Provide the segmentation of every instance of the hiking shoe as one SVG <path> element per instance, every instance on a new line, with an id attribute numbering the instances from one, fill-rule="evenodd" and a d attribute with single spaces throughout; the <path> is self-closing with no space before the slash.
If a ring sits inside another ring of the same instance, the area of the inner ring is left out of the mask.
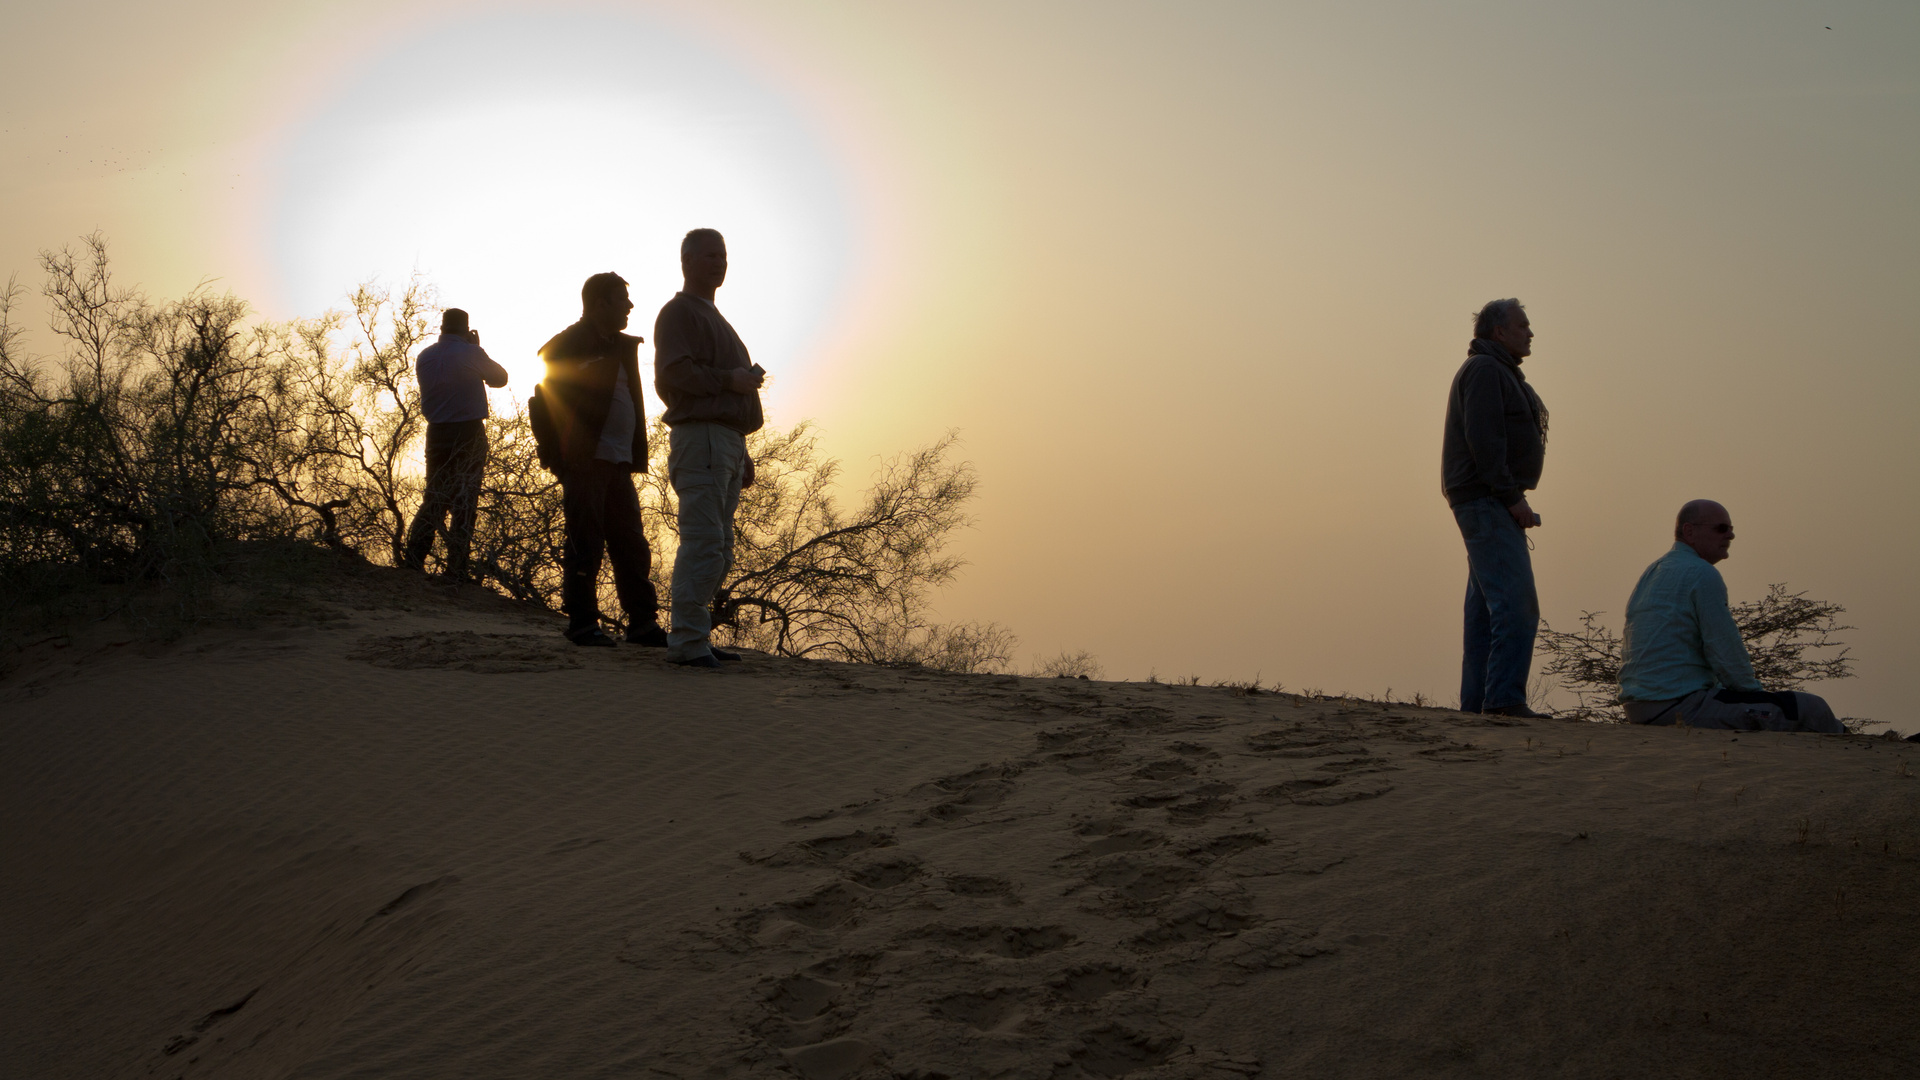
<path id="1" fill-rule="evenodd" d="M 656 624 L 647 624 L 637 628 L 629 628 L 625 636 L 626 643 L 647 647 L 664 648 L 669 644 L 666 631 Z"/>
<path id="2" fill-rule="evenodd" d="M 1536 712 L 1522 702 L 1521 704 L 1482 709 L 1482 714 L 1522 719 L 1551 719 L 1549 715 Z"/>
<path id="3" fill-rule="evenodd" d="M 721 668 L 721 662 L 710 655 L 703 655 L 695 657 L 669 661 L 679 666 L 694 668 L 715 669 Z"/>
<path id="4" fill-rule="evenodd" d="M 724 650 L 717 647 L 710 646 L 711 655 L 717 660 L 725 662 L 739 662 L 744 659 L 740 654 Z"/>
<path id="5" fill-rule="evenodd" d="M 586 647 L 616 647 L 616 641 L 599 627 L 595 626 L 574 630 L 569 630 L 565 636 L 575 645 Z"/>

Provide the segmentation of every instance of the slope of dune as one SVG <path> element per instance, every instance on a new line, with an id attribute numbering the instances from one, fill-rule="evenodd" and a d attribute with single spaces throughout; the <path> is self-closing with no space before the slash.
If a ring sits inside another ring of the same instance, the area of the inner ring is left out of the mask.
<path id="1" fill-rule="evenodd" d="M 1920 977 L 1920 747 L 1861 737 L 1721 734 L 1486 719 L 1439 710 L 1197 687 L 977 676 L 756 657 L 724 673 L 672 669 L 656 650 L 572 650 L 544 612 L 374 574 L 244 628 L 201 631 L 168 644 L 61 639 L 32 646 L 0 683 L 3 1042 L 7 1076 L 97 1078 L 887 1077 L 1914 1076 L 1920 1055 L 1906 1000 Z"/>

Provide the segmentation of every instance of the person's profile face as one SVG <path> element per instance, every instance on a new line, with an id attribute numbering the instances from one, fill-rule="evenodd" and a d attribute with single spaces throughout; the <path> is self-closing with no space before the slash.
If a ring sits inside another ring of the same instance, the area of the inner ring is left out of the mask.
<path id="1" fill-rule="evenodd" d="M 1709 563 L 1717 563 L 1728 557 L 1731 543 L 1735 536 L 1728 512 L 1722 509 L 1709 513 L 1703 521 L 1682 526 L 1680 538 Z"/>
<path id="2" fill-rule="evenodd" d="M 1533 335 L 1528 317 L 1525 312 L 1517 312 L 1493 333 L 1493 339 L 1504 347 L 1517 358 L 1524 358 L 1530 354 Z"/>
<path id="3" fill-rule="evenodd" d="M 627 286 L 620 285 L 601 297 L 591 311 L 590 318 L 595 327 L 604 333 L 613 333 L 626 329 L 633 306 Z"/>
<path id="4" fill-rule="evenodd" d="M 683 261 L 683 272 L 688 283 L 696 287 L 717 289 L 724 283 L 728 268 L 727 251 L 724 240 L 708 238 L 700 240 Z"/>

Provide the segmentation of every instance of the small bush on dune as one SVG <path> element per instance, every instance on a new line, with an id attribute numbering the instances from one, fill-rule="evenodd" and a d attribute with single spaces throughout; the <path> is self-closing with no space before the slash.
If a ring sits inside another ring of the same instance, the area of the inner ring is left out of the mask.
<path id="1" fill-rule="evenodd" d="M 1105 672 L 1095 655 L 1085 651 L 1072 652 L 1064 650 L 1054 657 L 1040 660 L 1031 674 L 1036 677 L 1074 678 L 1081 679 L 1100 679 Z"/>

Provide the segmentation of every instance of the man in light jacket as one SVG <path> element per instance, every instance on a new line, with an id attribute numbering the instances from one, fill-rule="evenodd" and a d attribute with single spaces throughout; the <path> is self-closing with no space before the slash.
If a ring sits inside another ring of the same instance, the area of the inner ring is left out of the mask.
<path id="1" fill-rule="evenodd" d="M 744 441 L 765 422 L 758 394 L 765 375 L 715 304 L 716 291 L 725 280 L 728 268 L 725 239 L 713 229 L 695 229 L 685 236 L 680 250 L 685 287 L 661 309 L 655 324 L 655 386 L 666 407 L 663 418 L 670 430 L 669 479 L 677 496 L 679 539 L 672 576 L 668 660 L 691 667 L 714 668 L 739 656 L 713 646 L 711 603 L 733 562 L 733 517 L 743 488 L 752 485 L 755 471 Z"/>
<path id="2" fill-rule="evenodd" d="M 1549 413 L 1520 370 L 1534 337 L 1526 311 L 1516 298 L 1490 301 L 1477 314 L 1468 358 L 1456 374 L 1449 393 L 1443 443 L 1443 489 L 1465 542 L 1470 569 L 1466 596 L 1460 710 L 1521 717 L 1539 717 L 1527 704 L 1527 685 L 1538 620 L 1538 603 L 1525 531 L 1541 525 L 1525 494 L 1539 484 Z"/>
<path id="3" fill-rule="evenodd" d="M 485 423 L 489 408 L 484 387 L 505 387 L 509 374 L 485 352 L 465 310 L 450 307 L 443 312 L 440 340 L 422 350 L 416 361 L 422 411 L 427 421 L 425 456 L 426 472 L 424 497 L 408 531 L 405 554 L 408 566 L 422 570 L 436 534 L 446 529 L 446 575 L 459 581 L 468 578 L 471 544 L 488 447 Z"/>
<path id="4" fill-rule="evenodd" d="M 1807 731 L 1842 734 L 1845 730 L 1823 698 L 1800 691 L 1768 692 L 1757 679 L 1740 631 L 1730 611 L 1726 586 L 1716 564 L 1727 558 L 1734 533 L 1727 508 L 1710 500 L 1694 500 L 1684 505 L 1677 516 L 1674 546 L 1643 573 L 1629 599 L 1619 678 L 1622 704 L 1631 723 L 1745 730 Z"/>

